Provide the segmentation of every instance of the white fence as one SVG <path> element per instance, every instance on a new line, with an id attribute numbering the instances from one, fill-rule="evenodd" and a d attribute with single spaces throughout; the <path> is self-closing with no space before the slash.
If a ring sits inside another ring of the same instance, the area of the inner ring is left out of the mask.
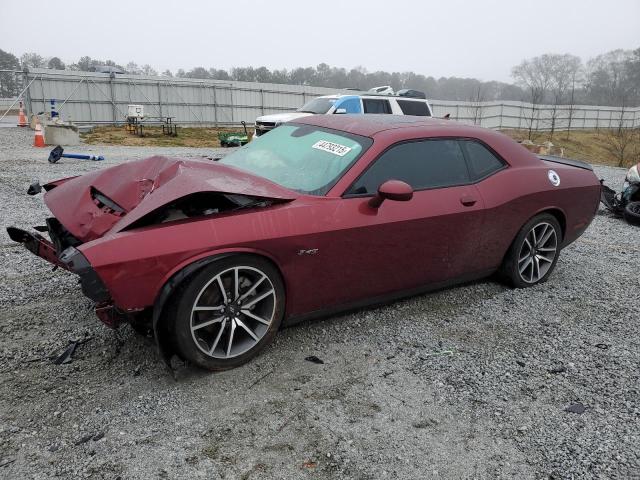
<path id="1" fill-rule="evenodd" d="M 640 107 L 622 109 L 618 107 L 567 105 L 554 106 L 550 105 L 538 105 L 522 102 L 463 102 L 432 100 L 433 115 L 439 117 L 450 114 L 451 118 L 465 123 L 476 124 L 487 128 L 502 129 L 519 129 L 550 130 L 552 127 L 557 130 L 579 129 L 616 128 L 620 127 L 631 128 L 640 126 Z"/>
<path id="2" fill-rule="evenodd" d="M 66 119 L 81 124 L 119 124 L 124 122 L 128 104 L 144 104 L 146 117 L 172 117 L 175 123 L 183 125 L 238 125 L 242 120 L 250 124 L 260 115 L 294 110 L 315 96 L 344 92 L 337 89 L 307 86 L 142 76 L 130 75 L 111 75 L 89 72 L 75 72 L 40 69 L 30 71 L 23 80 L 27 86 L 24 96 L 28 113 L 48 112 L 50 99 L 56 99 L 58 111 Z M 588 106 L 562 106 L 536 105 L 520 102 L 466 102 L 431 100 L 434 116 L 443 116 L 448 113 L 453 119 L 490 128 L 515 128 L 540 130 L 567 129 L 616 128 L 620 125 L 631 128 L 640 126 L 640 108 L 627 108 Z"/>

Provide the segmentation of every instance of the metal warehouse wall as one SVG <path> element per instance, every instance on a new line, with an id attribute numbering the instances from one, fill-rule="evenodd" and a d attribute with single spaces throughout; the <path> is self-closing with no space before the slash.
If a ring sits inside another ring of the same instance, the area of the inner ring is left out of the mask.
<path id="1" fill-rule="evenodd" d="M 175 123 L 195 125 L 236 125 L 243 121 L 253 123 L 256 117 L 265 114 L 294 110 L 313 97 L 334 93 L 338 90 L 318 87 L 226 81 L 157 77 L 146 77 L 135 75 L 116 75 L 112 78 L 107 74 L 88 72 L 71 72 L 33 69 L 29 73 L 27 79 L 28 89 L 25 95 L 27 108 L 30 113 L 49 111 L 49 99 L 57 99 L 58 110 L 64 118 L 77 123 L 107 124 L 124 123 L 128 104 L 144 104 L 145 117 L 159 117 L 172 116 Z"/>
<path id="2" fill-rule="evenodd" d="M 111 124 L 124 122 L 128 104 L 143 104 L 146 117 L 173 117 L 176 123 L 184 125 L 237 125 L 242 121 L 252 124 L 259 115 L 294 110 L 313 97 L 342 92 L 336 89 L 307 86 L 142 76 L 132 75 L 116 75 L 111 78 L 108 74 L 34 69 L 27 74 L 25 100 L 27 111 L 33 113 L 49 110 L 49 101 L 52 97 L 58 101 L 58 110 L 65 119 L 84 124 Z M 614 107 L 583 106 L 559 107 L 554 115 L 552 106 L 515 102 L 486 102 L 478 103 L 430 100 L 436 117 L 449 113 L 453 119 L 468 123 L 474 123 L 490 128 L 528 128 L 532 124 L 534 130 L 549 130 L 554 116 L 556 129 L 567 129 L 571 117 L 571 129 L 618 127 L 621 117 L 625 127 L 640 127 L 640 108 L 621 109 Z"/>

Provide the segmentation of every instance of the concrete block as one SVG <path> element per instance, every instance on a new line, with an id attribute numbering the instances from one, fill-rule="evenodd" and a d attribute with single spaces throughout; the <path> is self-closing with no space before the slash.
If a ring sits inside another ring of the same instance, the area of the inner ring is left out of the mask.
<path id="1" fill-rule="evenodd" d="M 78 128 L 74 125 L 52 123 L 43 124 L 45 143 L 49 145 L 79 145 L 80 143 Z"/>

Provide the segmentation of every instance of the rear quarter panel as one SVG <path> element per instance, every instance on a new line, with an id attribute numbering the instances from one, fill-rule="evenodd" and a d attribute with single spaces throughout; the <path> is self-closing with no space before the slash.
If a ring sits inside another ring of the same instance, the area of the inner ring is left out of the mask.
<path id="1" fill-rule="evenodd" d="M 485 203 L 486 215 L 483 244 L 487 245 L 486 256 L 487 268 L 497 268 L 520 229 L 529 219 L 541 212 L 551 210 L 559 212 L 564 220 L 563 231 L 563 248 L 579 237 L 593 220 L 598 206 L 600 191 L 600 183 L 593 172 L 585 169 L 538 161 L 538 165 L 508 168 L 480 182 L 478 187 Z M 548 178 L 548 170 L 556 171 L 562 181 L 558 187 L 553 186 Z"/>

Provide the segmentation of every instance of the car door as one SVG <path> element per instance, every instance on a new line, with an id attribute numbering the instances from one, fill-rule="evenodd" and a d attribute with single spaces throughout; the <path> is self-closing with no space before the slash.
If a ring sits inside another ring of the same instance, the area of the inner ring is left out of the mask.
<path id="1" fill-rule="evenodd" d="M 475 186 L 470 184 L 469 172 L 461 148 L 455 139 L 432 139 L 399 143 L 386 150 L 351 186 L 337 205 L 331 206 L 330 220 L 333 227 L 310 240 L 319 253 L 306 261 L 305 270 L 310 273 L 306 283 L 310 293 L 307 297 L 314 305 L 306 305 L 309 310 L 319 309 L 416 288 L 429 284 L 443 283 L 467 273 L 473 272 L 477 263 L 475 246 L 482 227 L 482 203 Z M 405 202 L 387 200 L 376 210 L 367 205 L 381 183 L 391 179 L 404 181 L 415 189 L 413 198 Z"/>
<path id="2" fill-rule="evenodd" d="M 479 241 L 483 254 L 478 256 L 479 268 L 490 269 L 498 267 L 502 261 L 506 250 L 513 239 L 503 233 L 510 230 L 516 232 L 521 226 L 511 225 L 514 212 L 519 208 L 515 205 L 496 203 L 496 197 L 501 197 L 497 192 L 502 191 L 505 180 L 498 178 L 507 174 L 508 163 L 487 145 L 475 139 L 466 139 L 459 141 L 468 163 L 471 177 L 476 186 L 485 206 L 485 221 L 483 231 Z"/>

